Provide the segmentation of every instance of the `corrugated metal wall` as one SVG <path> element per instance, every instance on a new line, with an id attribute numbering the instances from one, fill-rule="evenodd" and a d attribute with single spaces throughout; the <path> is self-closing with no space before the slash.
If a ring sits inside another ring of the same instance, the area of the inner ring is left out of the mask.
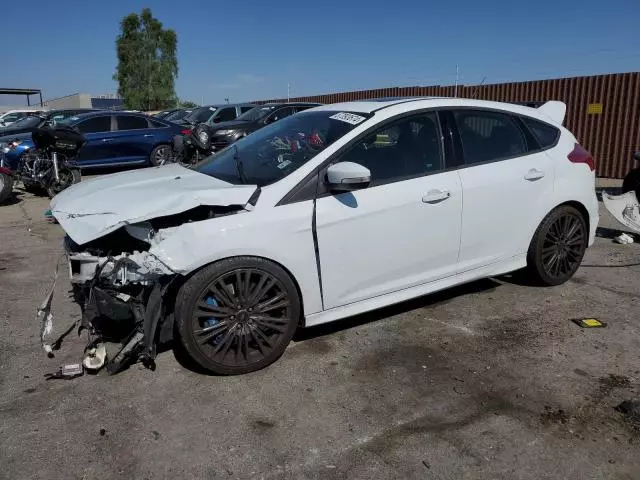
<path id="1" fill-rule="evenodd" d="M 567 114 L 565 124 L 594 156 L 597 167 L 597 173 L 599 177 L 622 178 L 633 166 L 633 153 L 640 150 L 640 72 L 543 80 L 537 81 L 469 86 L 458 86 L 458 96 L 506 102 L 543 102 L 549 100 L 559 100 L 567 103 Z M 324 103 L 332 103 L 373 98 L 405 96 L 454 96 L 455 86 L 414 86 L 338 93 L 291 98 L 291 101 L 310 101 Z M 267 101 L 286 101 L 285 98 Z"/>

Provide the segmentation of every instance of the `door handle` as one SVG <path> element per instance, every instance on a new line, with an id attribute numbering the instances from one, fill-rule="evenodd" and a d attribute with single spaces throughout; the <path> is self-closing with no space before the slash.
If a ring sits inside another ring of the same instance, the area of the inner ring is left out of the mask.
<path id="1" fill-rule="evenodd" d="M 151 134 L 145 134 L 142 136 L 146 138 L 150 137 L 152 137 L 155 135 Z"/>
<path id="2" fill-rule="evenodd" d="M 525 174 L 524 179 L 529 181 L 533 181 L 538 180 L 544 177 L 545 176 L 545 172 L 544 171 L 533 168 L 532 168 Z"/>
<path id="3" fill-rule="evenodd" d="M 422 202 L 431 204 L 438 203 L 447 199 L 450 198 L 451 194 L 449 191 L 443 190 L 439 190 L 433 189 L 435 190 L 430 190 L 427 194 L 422 197 Z"/>
<path id="4" fill-rule="evenodd" d="M 109 142 L 113 140 L 112 138 L 103 138 L 102 141 L 104 143 Z"/>

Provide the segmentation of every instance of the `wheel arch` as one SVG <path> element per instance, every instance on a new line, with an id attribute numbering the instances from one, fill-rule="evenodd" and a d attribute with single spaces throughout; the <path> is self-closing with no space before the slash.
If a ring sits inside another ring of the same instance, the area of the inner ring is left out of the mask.
<path id="1" fill-rule="evenodd" d="M 247 255 L 232 255 L 225 257 L 219 258 L 211 262 L 202 265 L 187 274 L 177 276 L 172 283 L 171 287 L 163 299 L 165 305 L 175 305 L 175 299 L 180 288 L 196 274 L 202 270 L 212 265 L 225 260 L 244 257 L 251 257 L 267 261 L 273 263 L 283 269 L 291 279 L 296 289 L 300 303 L 300 313 L 299 326 L 305 327 L 305 318 L 304 299 L 300 285 L 298 281 L 289 268 L 280 262 L 262 255 Z"/>
<path id="2" fill-rule="evenodd" d="M 578 210 L 583 218 L 586 224 L 587 232 L 589 232 L 591 227 L 590 222 L 590 216 L 588 211 L 586 207 L 582 202 L 575 200 L 569 200 L 559 204 L 555 206 L 547 212 L 541 221 L 549 215 L 550 213 L 558 208 L 565 206 L 570 206 Z"/>

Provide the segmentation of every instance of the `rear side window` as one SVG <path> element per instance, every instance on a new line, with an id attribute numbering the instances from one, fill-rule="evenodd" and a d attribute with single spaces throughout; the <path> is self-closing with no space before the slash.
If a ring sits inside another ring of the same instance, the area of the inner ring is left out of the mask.
<path id="1" fill-rule="evenodd" d="M 128 130 L 145 129 L 149 128 L 148 123 L 146 118 L 137 117 L 133 116 L 117 116 L 118 130 Z"/>
<path id="2" fill-rule="evenodd" d="M 242 114 L 254 108 L 254 106 L 244 106 L 240 107 L 241 114 Z"/>
<path id="3" fill-rule="evenodd" d="M 522 155 L 527 152 L 526 140 L 522 132 L 512 117 L 506 114 L 491 111 L 471 110 L 453 111 L 464 153 L 465 165 L 499 160 Z"/>
<path id="4" fill-rule="evenodd" d="M 96 116 L 98 117 L 93 117 L 81 122 L 76 125 L 80 132 L 85 133 L 94 133 L 107 132 L 111 130 L 111 116 Z"/>
<path id="5" fill-rule="evenodd" d="M 526 117 L 521 117 L 521 119 L 534 136 L 541 148 L 545 149 L 553 146 L 556 142 L 560 133 L 557 128 L 543 122 Z"/>

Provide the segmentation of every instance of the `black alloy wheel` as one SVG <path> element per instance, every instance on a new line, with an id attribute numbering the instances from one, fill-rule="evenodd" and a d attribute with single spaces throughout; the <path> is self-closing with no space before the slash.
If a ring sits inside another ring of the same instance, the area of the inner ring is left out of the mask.
<path id="1" fill-rule="evenodd" d="M 559 285 L 571 278 L 579 267 L 586 249 L 589 235 L 586 222 L 582 214 L 572 206 L 561 206 L 553 211 L 543 220 L 535 234 L 529 250 L 528 259 L 529 266 L 538 280 L 547 285 Z"/>
<path id="2" fill-rule="evenodd" d="M 242 374 L 265 367 L 280 357 L 295 332 L 300 314 L 300 305 L 296 288 L 288 274 L 277 265 L 264 259 L 249 257 L 237 257 L 219 262 L 197 273 L 182 287 L 176 302 L 176 317 L 178 329 L 182 343 L 191 357 L 204 368 L 218 374 Z"/>

